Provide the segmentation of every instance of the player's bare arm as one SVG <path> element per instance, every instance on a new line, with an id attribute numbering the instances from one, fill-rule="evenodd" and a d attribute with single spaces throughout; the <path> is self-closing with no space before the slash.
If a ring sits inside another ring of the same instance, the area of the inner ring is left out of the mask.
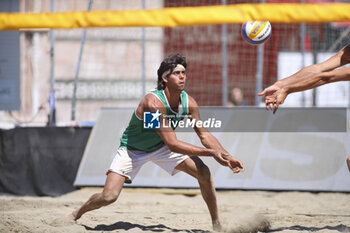
<path id="1" fill-rule="evenodd" d="M 233 172 L 237 173 L 241 171 L 244 171 L 244 167 L 242 163 L 237 159 L 233 158 L 223 147 L 217 139 L 217 138 L 210 133 L 205 127 L 201 127 L 199 128 L 195 126 L 194 129 L 199 137 L 201 141 L 202 144 L 207 148 L 213 149 L 217 152 L 215 156 L 214 157 L 219 163 L 225 166 L 229 166 L 233 171 Z M 198 107 L 198 105 L 194 99 L 190 96 L 188 96 L 189 106 L 189 111 L 191 118 L 191 119 L 200 120 L 200 115 Z"/>
<path id="2" fill-rule="evenodd" d="M 160 110 L 161 114 L 161 128 L 156 130 L 158 134 L 159 134 L 163 141 L 172 152 L 188 155 L 201 156 L 213 156 L 216 152 L 212 149 L 203 148 L 195 146 L 191 144 L 178 140 L 174 131 L 171 127 L 167 128 L 163 126 L 163 119 L 166 114 L 166 112 L 163 104 L 158 98 L 151 94 L 148 94 L 140 103 L 137 109 L 137 113 L 138 117 L 142 118 L 144 111 L 155 111 Z"/>
<path id="3" fill-rule="evenodd" d="M 337 68 L 349 63 L 350 63 L 350 45 L 348 45 L 343 48 L 336 54 L 324 62 L 306 67 L 289 77 L 276 82 L 276 83 L 262 91 L 262 92 L 257 95 L 261 96 L 265 96 L 265 102 L 267 110 L 272 109 L 274 114 L 277 110 L 280 104 L 282 104 L 287 96 L 291 93 L 303 91 L 321 86 L 328 83 L 342 81 L 350 81 L 350 68 L 346 68 L 336 69 Z"/>
<path id="4" fill-rule="evenodd" d="M 281 80 L 279 85 L 286 90 L 287 93 L 299 92 L 302 91 L 315 88 L 328 83 L 340 81 L 349 81 L 349 68 L 344 68 L 336 70 L 338 68 L 349 63 L 350 63 L 350 44 L 341 49 L 338 53 L 331 57 L 327 60 L 321 63 L 312 65 L 305 68 L 288 78 Z M 293 81 L 294 76 L 300 80 L 299 82 Z"/>
<path id="5" fill-rule="evenodd" d="M 325 61 L 321 63 L 308 66 L 302 69 L 289 77 L 276 82 L 275 84 L 281 88 L 285 88 L 289 93 L 307 90 L 315 87 L 315 83 L 317 85 L 318 81 L 328 77 L 320 74 L 333 71 L 333 70 L 346 64 L 350 63 L 350 45 L 344 47 L 336 54 Z M 298 82 L 295 81 L 298 80 Z"/>

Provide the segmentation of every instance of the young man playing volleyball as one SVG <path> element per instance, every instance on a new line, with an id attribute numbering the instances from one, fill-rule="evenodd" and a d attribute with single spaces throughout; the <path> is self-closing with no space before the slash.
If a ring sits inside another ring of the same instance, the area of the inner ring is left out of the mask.
<path id="1" fill-rule="evenodd" d="M 163 120 L 169 125 L 169 118 L 173 121 L 180 121 L 184 115 L 189 115 L 191 119 L 200 120 L 200 116 L 196 101 L 184 91 L 186 80 L 186 69 L 187 65 L 184 57 L 180 55 L 174 55 L 165 59 L 161 64 L 158 70 L 158 85 L 157 89 L 148 94 L 141 100 L 121 138 L 121 144 L 109 169 L 105 185 L 102 193 L 97 193 L 91 196 L 89 200 L 78 209 L 70 214 L 69 218 L 75 220 L 79 219 L 84 213 L 112 203 L 116 201 L 122 189 L 124 182 L 133 180 L 139 170 L 144 163 L 148 161 L 152 161 L 173 175 L 179 171 L 185 172 L 197 179 L 199 184 L 202 195 L 209 209 L 214 230 L 221 230 L 221 225 L 219 219 L 215 190 L 208 167 L 202 161 L 198 156 L 211 156 L 220 164 L 228 167 L 235 173 L 245 170 L 242 164 L 239 160 L 234 158 L 227 152 L 213 135 L 205 128 L 193 127 L 205 148 L 195 146 L 191 144 L 178 140 L 173 128 L 169 127 L 163 127 Z M 154 117 L 161 117 L 160 122 L 162 126 L 158 129 L 143 129 L 143 120 L 144 112 L 151 112 L 155 112 Z"/>
<path id="2" fill-rule="evenodd" d="M 336 69 L 340 67 L 350 63 L 350 44 L 341 49 L 339 52 L 324 62 L 306 67 L 302 69 L 298 72 L 294 74 L 289 77 L 283 79 L 276 82 L 257 95 L 261 96 L 265 96 L 265 102 L 267 110 L 272 109 L 274 114 L 277 110 L 280 104 L 282 104 L 286 98 L 290 93 L 302 91 L 315 88 L 325 84 L 340 81 L 350 81 L 350 67 L 346 67 L 338 69 Z M 350 155 L 347 159 L 347 165 L 350 172 Z"/>

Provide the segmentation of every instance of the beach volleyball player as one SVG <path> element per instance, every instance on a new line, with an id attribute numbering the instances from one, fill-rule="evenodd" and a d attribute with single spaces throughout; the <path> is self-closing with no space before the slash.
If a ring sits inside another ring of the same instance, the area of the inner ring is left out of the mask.
<path id="1" fill-rule="evenodd" d="M 198 156 L 211 156 L 220 164 L 227 167 L 235 173 L 245 170 L 242 164 L 238 159 L 233 158 L 222 146 L 219 142 L 206 128 L 200 127 L 193 127 L 199 137 L 204 147 L 198 147 L 188 143 L 178 140 L 172 127 L 167 128 L 163 127 L 163 119 L 167 122 L 166 117 L 172 117 L 172 121 L 181 119 L 181 115 L 188 115 L 191 119 L 200 120 L 200 116 L 196 101 L 184 91 L 187 77 L 186 72 L 187 65 L 184 57 L 178 54 L 169 57 L 162 61 L 158 70 L 158 84 L 157 89 L 146 95 L 140 102 L 132 116 L 128 126 L 122 135 L 120 147 L 115 153 L 115 157 L 110 167 L 102 193 L 97 193 L 91 196 L 86 203 L 76 210 L 71 213 L 68 218 L 74 220 L 79 219 L 84 213 L 112 203 L 116 201 L 122 189 L 124 182 L 132 181 L 143 164 L 148 161 L 152 161 L 172 175 L 180 171 L 185 172 L 197 179 L 199 184 L 202 195 L 208 207 L 212 222 L 213 230 L 221 230 L 221 225 L 219 218 L 215 190 L 209 169 Z M 153 112 L 155 117 L 161 116 L 161 127 L 157 129 L 147 130 L 143 129 L 143 118 L 145 113 Z"/>
<path id="2" fill-rule="evenodd" d="M 342 48 L 338 53 L 331 57 L 327 60 L 321 63 L 312 65 L 304 68 L 292 75 L 276 82 L 272 85 L 268 87 L 258 94 L 260 96 L 265 96 L 265 102 L 267 110 L 272 110 L 274 114 L 280 105 L 281 105 L 289 94 L 315 88 L 326 84 L 341 81 L 350 81 L 350 67 L 341 67 L 350 63 L 350 43 L 348 45 Z M 350 172 L 350 155 L 347 159 L 347 165 Z"/>

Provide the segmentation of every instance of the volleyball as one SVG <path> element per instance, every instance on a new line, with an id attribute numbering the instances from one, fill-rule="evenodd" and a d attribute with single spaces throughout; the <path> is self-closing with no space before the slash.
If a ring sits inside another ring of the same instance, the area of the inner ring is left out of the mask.
<path id="1" fill-rule="evenodd" d="M 272 28 L 270 22 L 268 21 L 250 21 L 243 24 L 242 27 L 241 33 L 243 38 L 249 43 L 254 45 L 258 45 L 263 43 L 267 41 L 270 37 L 272 32 Z"/>

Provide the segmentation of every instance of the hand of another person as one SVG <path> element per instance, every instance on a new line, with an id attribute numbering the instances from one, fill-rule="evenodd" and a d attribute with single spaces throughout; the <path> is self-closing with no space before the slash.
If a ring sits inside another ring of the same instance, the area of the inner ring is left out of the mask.
<path id="1" fill-rule="evenodd" d="M 265 102 L 267 111 L 268 109 L 273 110 L 273 112 L 274 114 L 277 110 L 280 104 L 284 104 L 283 103 L 288 94 L 284 88 L 280 88 L 278 85 L 274 84 L 273 85 L 266 88 L 260 93 L 257 94 L 260 96 L 265 96 Z"/>

